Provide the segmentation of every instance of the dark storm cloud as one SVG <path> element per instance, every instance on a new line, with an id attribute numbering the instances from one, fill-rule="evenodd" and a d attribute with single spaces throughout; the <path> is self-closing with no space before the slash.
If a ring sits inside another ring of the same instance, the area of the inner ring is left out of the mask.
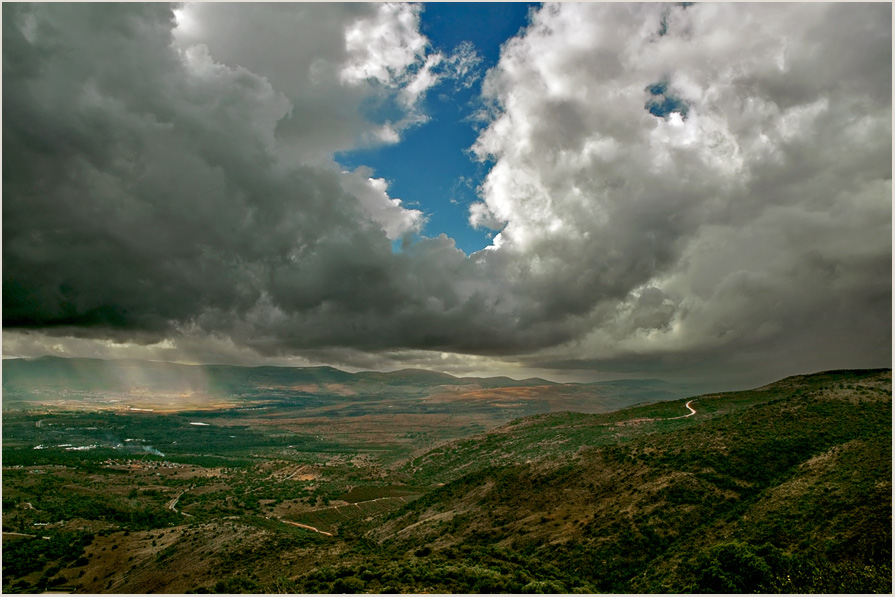
<path id="1" fill-rule="evenodd" d="M 418 103 L 435 79 L 464 61 L 432 55 L 418 29 L 419 10 L 411 5 L 191 5 L 173 8 L 162 4 L 3 4 L 3 321 L 5 329 L 34 332 L 11 337 L 9 347 L 79 346 L 71 337 L 176 346 L 193 354 L 287 358 L 296 355 L 359 366 L 441 362 L 455 372 L 496 366 L 662 372 L 712 363 L 720 376 L 735 377 L 742 364 L 769 371 L 783 360 L 808 369 L 891 360 L 891 5 L 695 5 L 688 7 L 570 4 L 544 6 L 525 33 L 504 46 L 501 62 L 487 77 L 483 90 L 493 113 L 473 149 L 494 162 L 469 221 L 500 230 L 492 247 L 467 257 L 445 235 L 409 242 L 394 253 L 392 242 L 420 229 L 426 216 L 388 197 L 386 183 L 361 170 L 341 173 L 331 152 L 391 140 L 425 120 Z M 370 103 L 388 101 L 405 111 L 399 121 L 382 124 L 364 118 Z"/>
<path id="2" fill-rule="evenodd" d="M 28 67 L 7 68 L 4 110 L 4 326 L 56 330 L 60 333 L 154 340 L 185 330 L 223 332 L 268 355 L 317 346 L 352 346 L 373 350 L 388 346 L 497 350 L 541 344 L 536 334 L 520 333 L 495 316 L 496 308 L 481 280 L 458 290 L 456 280 L 481 278 L 448 238 L 424 240 L 400 255 L 393 254 L 388 239 L 342 188 L 337 171 L 285 163 L 277 156 L 273 132 L 293 107 L 263 76 L 215 63 L 202 48 L 180 56 L 171 44 L 172 13 L 168 7 L 135 5 L 96 6 L 7 6 L 4 41 L 7 57 L 34 56 Z M 35 22 L 31 42 L 21 32 Z"/>
<path id="3" fill-rule="evenodd" d="M 395 255 L 386 236 L 342 188 L 337 170 L 292 164 L 279 158 L 274 135 L 288 113 L 293 121 L 305 118 L 268 80 L 245 69 L 219 64 L 201 47 L 180 55 L 171 43 L 172 13 L 167 7 L 118 5 L 111 8 L 45 5 L 7 8 L 5 43 L 12 55 L 38 56 L 28 72 L 6 77 L 12 92 L 6 97 L 4 237 L 4 324 L 8 327 L 58 329 L 58 333 L 150 341 L 183 332 L 223 333 L 268 355 L 321 346 L 350 346 L 371 350 L 395 346 L 505 351 L 511 346 L 540 346 L 538 335 L 515 330 L 499 317 L 493 289 L 446 237 L 424 240 Z M 31 42 L 20 32 L 36 22 Z"/>
<path id="4" fill-rule="evenodd" d="M 276 274 L 290 262 L 319 259 L 335 238 L 365 260 L 388 251 L 387 241 L 361 215 L 354 200 L 344 193 L 334 172 L 304 167 L 280 168 L 273 144 L 273 130 L 291 107 L 261 76 L 215 64 L 199 51 L 182 61 L 171 45 L 172 12 L 162 5 L 111 5 L 102 7 L 17 5 L 5 7 L 4 56 L 34 56 L 28 69 L 5 70 L 4 135 L 4 324 L 16 326 L 100 326 L 166 333 L 174 322 L 186 322 L 207 309 L 220 309 L 239 317 L 255 304 L 267 287 L 276 295 L 282 277 Z M 293 298 L 296 305 L 314 304 L 340 290 L 331 279 L 315 287 L 312 296 Z M 32 43 L 19 30 L 35 21 Z"/>

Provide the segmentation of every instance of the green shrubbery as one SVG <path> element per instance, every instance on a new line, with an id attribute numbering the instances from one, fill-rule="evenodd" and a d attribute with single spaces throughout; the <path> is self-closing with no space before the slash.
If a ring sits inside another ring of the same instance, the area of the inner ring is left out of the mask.
<path id="1" fill-rule="evenodd" d="M 756 546 L 746 542 L 732 541 L 715 545 L 700 552 L 692 565 L 685 567 L 696 580 L 687 588 L 687 592 L 710 593 L 889 593 L 891 589 L 891 566 L 859 565 L 851 562 L 836 564 L 817 556 L 794 554 L 789 554 L 768 544 Z"/>
<path id="2" fill-rule="evenodd" d="M 449 548 L 445 550 L 431 550 L 424 556 L 409 560 L 387 554 L 355 566 L 325 567 L 305 577 L 303 587 L 305 592 L 337 593 L 342 592 L 418 592 L 479 593 L 570 592 L 576 589 L 585 592 L 593 592 L 593 587 L 580 579 L 538 559 L 505 549 L 488 546 L 463 545 L 458 548 Z"/>
<path id="3" fill-rule="evenodd" d="M 90 533 L 59 533 L 52 536 L 48 539 L 32 538 L 19 540 L 3 546 L 3 585 L 7 586 L 12 579 L 19 578 L 37 570 L 41 570 L 49 563 L 58 561 L 53 572 L 47 571 L 48 576 L 52 576 L 65 564 L 72 562 L 83 562 L 82 553 L 85 547 L 93 541 L 94 535 Z"/>

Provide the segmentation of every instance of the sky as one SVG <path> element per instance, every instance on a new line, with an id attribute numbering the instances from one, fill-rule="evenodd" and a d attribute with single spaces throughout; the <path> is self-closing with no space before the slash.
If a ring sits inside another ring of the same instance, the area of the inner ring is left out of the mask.
<path id="1" fill-rule="evenodd" d="M 469 61 L 469 72 L 460 80 L 446 77 L 429 88 L 422 100 L 422 109 L 427 119 L 426 125 L 406 130 L 399 143 L 340 152 L 334 157 L 341 166 L 351 169 L 365 166 L 372 169 L 376 177 L 387 180 L 390 195 L 402 198 L 414 207 L 425 206 L 426 229 L 449 235 L 461 250 L 469 255 L 490 245 L 494 232 L 488 229 L 474 228 L 469 223 L 468 205 L 477 200 L 476 190 L 484 180 L 488 163 L 480 162 L 469 150 L 483 124 L 475 118 L 483 106 L 480 99 L 482 75 L 498 63 L 501 44 L 526 25 L 529 8 L 537 5 L 531 3 L 497 3 L 428 3 L 420 16 L 420 30 L 434 50 L 444 55 L 450 55 L 470 46 L 474 53 Z"/>
<path id="2" fill-rule="evenodd" d="M 458 375 L 540 376 L 561 382 L 656 377 L 712 389 L 740 389 L 794 374 L 837 368 L 892 366 L 892 8 L 890 4 L 631 4 L 619 3 L 495 4 L 286 3 L 154 4 L 3 3 L 3 357 L 141 358 L 190 363 L 329 365 L 352 371 L 426 368 Z"/>

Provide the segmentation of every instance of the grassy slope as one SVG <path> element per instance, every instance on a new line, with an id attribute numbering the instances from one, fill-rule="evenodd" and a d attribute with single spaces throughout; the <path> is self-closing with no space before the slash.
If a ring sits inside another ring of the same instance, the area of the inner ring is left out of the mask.
<path id="1" fill-rule="evenodd" d="M 786 380 L 754 391 L 702 396 L 693 403 L 698 415 L 682 419 L 637 421 L 685 412 L 681 403 L 647 406 L 605 415 L 549 415 L 522 420 L 487 435 L 427 454 L 410 465 L 420 479 L 447 479 L 452 471 L 471 472 L 410 504 L 368 535 L 380 545 L 367 559 L 365 589 L 380 590 L 387 584 L 402 590 L 537 590 L 528 584 L 544 577 L 556 583 L 548 590 L 635 592 L 703 591 L 708 592 L 774 591 L 890 592 L 891 580 L 891 372 L 835 372 Z M 470 566 L 483 558 L 497 562 L 474 579 L 445 576 L 449 566 Z M 531 566 L 554 568 L 533 575 Z M 377 579 L 369 570 L 381 571 L 387 580 Z M 310 583 L 308 589 L 321 590 L 328 587 Z"/>

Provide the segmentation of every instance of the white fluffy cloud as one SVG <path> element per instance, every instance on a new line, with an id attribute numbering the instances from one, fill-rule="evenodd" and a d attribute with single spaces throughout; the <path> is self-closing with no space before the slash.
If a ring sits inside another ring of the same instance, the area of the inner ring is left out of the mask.
<path id="1" fill-rule="evenodd" d="M 593 356 L 741 346 L 745 342 L 787 343 L 829 317 L 861 327 L 851 334 L 885 357 L 889 335 L 891 176 L 891 124 L 889 39 L 887 6 L 803 5 L 752 6 L 698 4 L 684 8 L 666 5 L 561 4 L 544 6 L 524 36 L 506 45 L 499 67 L 489 74 L 485 91 L 497 107 L 495 118 L 474 146 L 479 156 L 497 159 L 484 185 L 483 201 L 471 207 L 472 224 L 501 228 L 501 249 L 536 255 L 528 285 L 548 298 L 552 287 L 587 296 L 581 310 L 589 313 L 593 328 L 582 349 Z M 645 108 L 651 86 L 658 83 L 686 105 L 686 114 L 651 115 Z"/>
<path id="2" fill-rule="evenodd" d="M 398 87 L 403 82 L 410 67 L 425 58 L 427 39 L 419 33 L 419 5 L 396 3 L 378 4 L 374 15 L 358 20 L 349 26 L 345 34 L 346 47 L 349 57 L 340 73 L 342 80 L 352 84 L 360 84 L 372 79 L 387 87 Z"/>
<path id="3" fill-rule="evenodd" d="M 446 235 L 412 241 L 395 254 L 389 242 L 421 229 L 426 215 L 389 196 L 387 183 L 365 168 L 342 173 L 332 153 L 371 143 L 396 142 L 407 128 L 425 122 L 420 101 L 434 84 L 451 76 L 462 87 L 477 77 L 478 58 L 468 45 L 447 56 L 433 51 L 420 31 L 420 7 L 406 4 L 112 5 L 101 11 L 77 5 L 4 5 L 4 327 L 4 350 L 30 355 L 48 348 L 88 353 L 87 341 L 150 347 L 164 354 L 216 354 L 250 362 L 249 357 L 383 367 L 415 362 L 458 372 L 556 371 L 562 378 L 603 374 L 698 376 L 708 368 L 720 379 L 732 379 L 746 367 L 757 381 L 796 370 L 885 365 L 891 358 L 891 6 L 883 4 L 671 5 L 562 3 L 542 6 L 527 29 L 504 45 L 500 62 L 484 80 L 485 125 L 472 150 L 494 161 L 470 214 L 470 223 L 499 231 L 489 249 L 466 257 Z M 391 120 L 374 120 L 363 107 L 378 103 L 398 110 Z"/>
<path id="4" fill-rule="evenodd" d="M 460 85 L 469 86 L 477 77 L 477 66 L 480 60 L 470 43 L 460 44 L 449 56 L 432 50 L 426 37 L 419 32 L 422 5 L 403 3 L 380 3 L 372 16 L 357 20 L 348 27 L 345 36 L 348 57 L 339 73 L 340 80 L 351 86 L 364 86 L 372 83 L 385 89 L 397 91 L 396 101 L 406 111 L 402 118 L 380 129 L 373 137 L 387 143 L 398 141 L 400 132 L 406 128 L 424 123 L 429 119 L 419 107 L 428 90 L 446 78 L 455 79 Z"/>
<path id="5" fill-rule="evenodd" d="M 395 240 L 412 232 L 420 232 L 424 219 L 423 213 L 419 210 L 401 208 L 401 200 L 389 197 L 387 193 L 388 183 L 384 178 L 372 178 L 370 168 L 359 168 L 351 173 L 343 173 L 341 180 L 343 189 L 348 193 L 356 197 L 372 219 L 381 226 L 390 240 Z"/>

